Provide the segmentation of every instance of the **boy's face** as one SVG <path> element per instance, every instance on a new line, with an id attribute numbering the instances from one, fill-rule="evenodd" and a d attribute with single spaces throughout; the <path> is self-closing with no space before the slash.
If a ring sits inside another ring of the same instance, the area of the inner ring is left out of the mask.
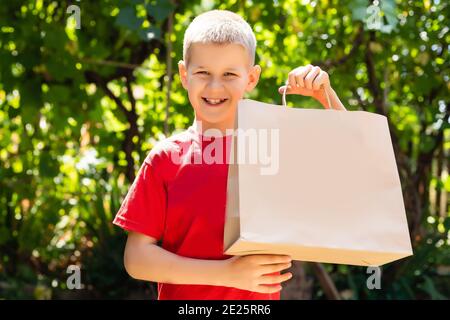
<path id="1" fill-rule="evenodd" d="M 245 92 L 251 91 L 257 84 L 261 70 L 259 66 L 250 66 L 250 59 L 249 55 L 244 47 L 238 44 L 209 44 L 195 43 L 190 46 L 189 61 L 187 68 L 184 61 L 180 61 L 179 65 L 179 72 L 183 87 L 187 90 L 190 102 L 194 109 L 197 121 L 202 121 L 203 129 L 216 128 L 224 132 L 225 129 L 233 127 L 236 109 L 239 100 L 243 98 Z"/>

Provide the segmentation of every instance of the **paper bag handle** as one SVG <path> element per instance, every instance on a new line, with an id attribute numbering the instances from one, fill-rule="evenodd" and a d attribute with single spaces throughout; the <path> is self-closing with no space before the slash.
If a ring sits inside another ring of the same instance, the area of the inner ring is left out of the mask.
<path id="1" fill-rule="evenodd" d="M 283 107 L 287 107 L 286 100 L 286 94 L 287 88 L 289 81 L 287 80 L 283 91 L 282 100 Z M 321 87 L 324 91 L 326 96 L 328 107 L 328 109 L 332 110 L 330 99 L 327 90 L 326 91 L 322 84 Z"/>

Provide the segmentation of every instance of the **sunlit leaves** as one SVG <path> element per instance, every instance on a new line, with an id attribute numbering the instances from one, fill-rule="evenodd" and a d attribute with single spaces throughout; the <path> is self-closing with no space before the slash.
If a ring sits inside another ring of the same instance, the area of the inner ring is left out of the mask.
<path id="1" fill-rule="evenodd" d="M 376 2 L 380 4 L 374 5 L 376 4 L 369 5 L 369 2 L 365 0 L 351 0 L 349 6 L 352 12 L 352 19 L 358 21 L 363 21 L 365 26 L 367 29 L 378 30 L 384 33 L 390 33 L 396 26 L 398 22 L 397 13 L 397 9 L 396 4 L 394 0 L 385 0 Z"/>
<path id="2" fill-rule="evenodd" d="M 369 86 L 369 72 L 366 62 L 366 52 L 371 53 L 386 112 L 412 175 L 418 167 L 418 157 L 435 148 L 437 133 L 444 130 L 443 143 L 446 157 L 450 149 L 450 125 L 442 120 L 448 112 L 449 68 L 448 45 L 450 37 L 446 12 L 448 5 L 445 1 L 379 1 L 381 24 L 379 29 L 367 29 L 367 7 L 371 1 L 296 1 L 176 1 L 176 7 L 168 0 L 80 1 L 82 27 L 74 30 L 65 11 L 69 1 L 12 1 L 0 6 L 0 207 L 0 246 L 17 247 L 21 258 L 15 277 L 35 285 L 38 277 L 20 262 L 32 258 L 35 263 L 41 263 L 54 274 L 69 262 L 82 263 L 94 269 L 95 289 L 112 296 L 113 288 L 104 289 L 103 285 L 126 275 L 121 269 L 123 234 L 115 231 L 110 222 L 130 184 L 123 173 L 127 163 L 123 142 L 130 125 L 125 112 L 131 110 L 130 98 L 125 85 L 125 74 L 130 78 L 136 110 L 139 141 L 132 153 L 135 169 L 162 136 L 167 102 L 166 62 L 167 18 L 175 8 L 172 58 L 173 74 L 168 124 L 170 131 L 186 128 L 193 120 L 192 107 L 176 73 L 176 64 L 182 57 L 183 32 L 196 14 L 211 8 L 229 9 L 243 15 L 253 28 L 258 42 L 256 62 L 262 66 L 262 75 L 257 87 L 247 97 L 270 103 L 280 103 L 279 88 L 292 68 L 314 62 L 322 63 L 335 62 L 351 53 L 344 61 L 325 67 L 334 89 L 348 109 L 376 112 L 373 91 Z M 449 229 L 449 218 L 435 217 L 435 224 L 427 223 L 431 236 L 416 249 L 418 259 L 382 297 L 414 297 L 417 282 L 424 297 L 438 296 L 442 288 L 413 273 L 444 255 L 446 246 L 437 244 Z M 430 189 L 450 191 L 448 175 L 432 174 L 430 180 Z M 360 279 L 348 269 L 342 285 L 350 288 L 357 298 L 371 293 L 359 291 L 352 283 Z M 320 105 L 307 97 L 289 96 L 288 103 L 297 107 L 316 108 Z M 106 93 L 104 87 L 88 76 L 93 72 L 102 77 L 117 100 Z M 11 266 L 13 257 L 8 254 L 0 260 L 0 267 Z M 361 25 L 363 29 L 362 43 L 355 49 L 355 38 Z M 144 61 L 138 65 L 135 60 L 140 51 L 145 53 Z M 105 259 L 89 259 L 94 251 Z M 118 261 L 113 268 L 111 261 Z"/>

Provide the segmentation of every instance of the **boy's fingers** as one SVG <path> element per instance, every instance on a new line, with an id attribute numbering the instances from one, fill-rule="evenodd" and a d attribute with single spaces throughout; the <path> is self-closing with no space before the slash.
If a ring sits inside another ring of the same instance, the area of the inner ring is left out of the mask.
<path id="1" fill-rule="evenodd" d="M 264 284 L 268 285 L 273 284 L 278 284 L 286 281 L 292 278 L 292 273 L 288 272 L 280 275 L 265 275 L 260 277 L 260 284 Z"/>
<path id="2" fill-rule="evenodd" d="M 288 263 L 284 263 L 267 265 L 263 265 L 262 268 L 262 274 L 267 274 L 277 272 L 290 268 L 292 265 L 292 263 L 290 262 Z"/>
<path id="3" fill-rule="evenodd" d="M 299 89 L 297 88 L 302 88 L 315 91 L 320 90 L 320 85 L 327 83 L 328 74 L 319 67 L 317 66 L 308 65 L 306 66 L 300 67 L 290 72 L 288 76 L 286 94 L 293 94 L 298 93 Z M 286 86 L 286 85 L 279 87 L 278 92 L 282 95 Z"/>
<path id="4" fill-rule="evenodd" d="M 274 293 L 279 292 L 282 288 L 282 286 L 280 285 L 258 285 L 256 291 L 256 292 L 263 293 Z"/>
<path id="5" fill-rule="evenodd" d="M 295 76 L 296 82 L 299 87 L 303 87 L 305 86 L 304 81 L 304 79 L 310 70 L 311 70 L 312 66 L 306 66 L 305 68 L 301 69 L 301 71 L 297 74 Z"/>
<path id="6" fill-rule="evenodd" d="M 310 72 L 306 75 L 304 84 L 307 89 L 312 90 L 312 83 L 313 81 L 319 73 L 320 72 L 320 68 L 318 67 L 313 67 Z"/>
<path id="7" fill-rule="evenodd" d="M 312 87 L 315 91 L 319 90 L 322 84 L 325 84 L 327 75 L 324 71 L 320 71 L 319 75 L 317 76 L 313 82 L 313 86 Z"/>
<path id="8" fill-rule="evenodd" d="M 290 72 L 288 76 L 288 83 L 294 90 L 297 86 L 297 85 L 294 72 Z"/>
<path id="9" fill-rule="evenodd" d="M 283 263 L 288 263 L 292 260 L 290 256 L 286 255 L 274 255 L 266 254 L 262 254 L 260 255 L 255 255 L 254 258 L 256 263 L 260 265 L 278 264 Z"/>
<path id="10" fill-rule="evenodd" d="M 306 65 L 308 66 L 301 67 L 296 69 L 289 73 L 288 79 L 289 83 L 293 88 L 300 87 L 304 87 L 304 79 L 305 77 L 310 71 L 313 67 L 312 65 Z"/>
<path id="11" fill-rule="evenodd" d="M 292 94 L 293 91 L 291 87 L 289 85 L 286 91 L 286 94 Z M 282 93 L 283 95 L 284 89 L 286 86 L 281 86 L 278 90 L 278 91 L 281 95 Z"/>

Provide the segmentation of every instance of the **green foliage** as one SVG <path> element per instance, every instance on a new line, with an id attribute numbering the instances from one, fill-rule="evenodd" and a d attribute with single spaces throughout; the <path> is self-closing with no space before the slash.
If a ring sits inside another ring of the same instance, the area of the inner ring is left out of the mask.
<path id="1" fill-rule="evenodd" d="M 381 26 L 377 30 L 369 27 L 368 0 L 329 1 L 205 1 L 134 0 L 81 1 L 81 30 L 65 11 L 73 1 L 8 1 L 0 6 L 0 298 L 67 298 L 74 297 L 117 298 L 149 296 L 151 287 L 130 279 L 123 268 L 122 257 L 125 234 L 111 223 L 139 165 L 167 128 L 167 134 L 188 126 L 193 119 L 193 113 L 174 66 L 182 59 L 183 34 L 188 24 L 197 14 L 213 8 L 228 9 L 242 14 L 253 27 L 258 43 L 256 61 L 263 69 L 260 84 L 246 97 L 272 103 L 281 103 L 277 88 L 283 84 L 289 71 L 295 67 L 311 63 L 319 65 L 329 73 L 333 87 L 349 110 L 363 110 L 385 114 L 389 120 L 392 135 L 398 146 L 396 153 L 414 245 L 415 256 L 389 265 L 383 271 L 382 290 L 368 290 L 365 285 L 367 275 L 362 268 L 326 265 L 340 291 L 355 299 L 450 298 L 449 241 L 450 220 L 446 195 L 450 188 L 446 163 L 450 146 L 448 113 L 449 67 L 448 4 L 444 1 L 380 1 Z M 84 289 L 76 292 L 66 290 L 66 269 L 69 264 L 81 265 Z M 167 42 L 172 41 L 172 78 L 169 118 L 165 119 L 167 100 Z M 307 98 L 290 96 L 287 104 L 310 108 L 319 108 L 318 103 Z M 174 13 L 173 35 L 168 36 L 168 17 Z M 323 292 L 316 281 L 313 298 L 324 298 Z"/>

